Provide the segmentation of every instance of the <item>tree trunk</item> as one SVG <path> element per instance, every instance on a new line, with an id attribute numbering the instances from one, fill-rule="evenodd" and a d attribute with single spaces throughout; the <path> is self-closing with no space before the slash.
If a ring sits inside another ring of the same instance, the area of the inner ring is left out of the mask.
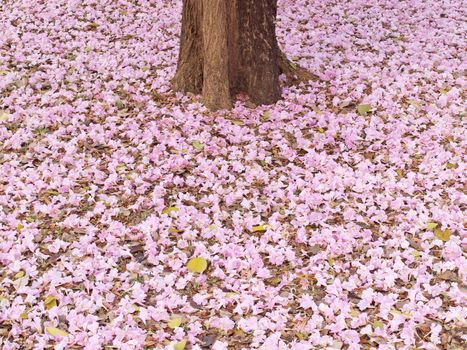
<path id="1" fill-rule="evenodd" d="M 275 24 L 277 9 L 277 0 L 184 0 L 183 4 L 182 27 L 179 58 L 177 72 L 172 82 L 175 90 L 202 94 L 205 105 L 212 110 L 232 108 L 232 97 L 241 92 L 248 94 L 252 102 L 259 105 L 275 103 L 280 97 L 279 73 L 284 73 L 291 78 L 302 73 L 297 67 L 289 63 L 285 56 L 279 50 L 275 33 Z"/>

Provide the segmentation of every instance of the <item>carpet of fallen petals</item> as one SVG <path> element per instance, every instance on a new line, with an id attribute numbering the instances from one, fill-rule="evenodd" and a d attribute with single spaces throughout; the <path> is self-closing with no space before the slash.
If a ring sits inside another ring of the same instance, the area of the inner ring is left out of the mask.
<path id="1" fill-rule="evenodd" d="M 467 339 L 466 191 L 465 68 L 465 9 L 455 0 L 353 0 L 349 1 L 281 0 L 278 25 L 279 44 L 294 62 L 320 77 L 308 84 L 284 89 L 284 99 L 274 106 L 254 108 L 243 98 L 231 112 L 209 113 L 197 97 L 171 93 L 169 81 L 176 69 L 181 1 L 169 0 L 3 0 L 0 5 L 0 346 L 2 350 L 23 349 L 265 349 L 362 349 L 460 349 Z"/>

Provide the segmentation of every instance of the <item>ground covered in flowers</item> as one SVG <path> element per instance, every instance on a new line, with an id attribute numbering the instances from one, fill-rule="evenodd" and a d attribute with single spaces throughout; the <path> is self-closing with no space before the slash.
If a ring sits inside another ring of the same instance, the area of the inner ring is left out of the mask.
<path id="1" fill-rule="evenodd" d="M 240 101 L 233 111 L 219 114 L 206 111 L 196 96 L 173 95 L 169 83 L 176 66 L 181 1 L 9 0 L 1 2 L 0 53 L 0 345 L 2 349 L 298 349 L 461 349 L 466 329 L 465 178 L 465 38 L 464 13 L 458 1 L 359 0 L 341 1 L 281 0 L 278 33 L 281 45 L 290 58 L 320 77 L 316 82 L 284 90 L 284 100 L 274 106 L 254 108 Z"/>

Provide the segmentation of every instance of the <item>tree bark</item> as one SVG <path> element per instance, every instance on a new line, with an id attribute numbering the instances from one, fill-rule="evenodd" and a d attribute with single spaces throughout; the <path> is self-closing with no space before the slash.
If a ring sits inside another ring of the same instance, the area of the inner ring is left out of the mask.
<path id="1" fill-rule="evenodd" d="M 172 82 L 175 91 L 190 92 L 203 95 L 203 101 L 207 107 L 214 110 L 231 108 L 233 97 L 240 92 L 248 94 L 251 101 L 258 105 L 275 103 L 280 97 L 279 74 L 284 73 L 290 81 L 305 80 L 313 77 L 289 62 L 286 57 L 279 49 L 275 32 L 275 23 L 277 11 L 277 0 L 183 0 L 182 28 L 177 72 Z"/>
<path id="2" fill-rule="evenodd" d="M 172 81 L 173 87 L 176 91 L 190 92 L 200 94 L 203 82 L 203 38 L 201 29 L 202 21 L 202 5 L 201 0 L 184 0 L 183 4 L 182 25 L 177 73 Z"/>
<path id="3" fill-rule="evenodd" d="M 227 109 L 231 107 L 231 100 L 229 70 L 228 48 L 227 25 L 227 7 L 226 0 L 203 0 L 203 19 L 202 23 L 203 43 L 203 62 L 204 66 L 203 73 L 203 83 L 202 92 L 205 105 L 213 109 Z"/>

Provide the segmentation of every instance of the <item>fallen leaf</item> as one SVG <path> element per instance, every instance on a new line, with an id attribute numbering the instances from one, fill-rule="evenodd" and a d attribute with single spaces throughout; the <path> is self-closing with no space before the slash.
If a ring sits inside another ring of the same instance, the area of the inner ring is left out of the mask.
<path id="1" fill-rule="evenodd" d="M 7 121 L 9 119 L 9 115 L 7 113 L 3 112 L 1 113 L 0 114 L 0 121 Z"/>
<path id="2" fill-rule="evenodd" d="M 434 230 L 438 225 L 439 224 L 434 222 L 430 222 L 426 224 L 426 229 L 429 230 Z"/>
<path id="3" fill-rule="evenodd" d="M 44 301 L 45 308 L 48 310 L 52 309 L 52 308 L 57 306 L 57 299 L 53 296 L 47 296 Z"/>
<path id="4" fill-rule="evenodd" d="M 436 228 L 434 231 L 434 233 L 435 237 L 445 242 L 449 241 L 449 240 L 451 236 L 451 232 L 449 228 L 444 229 L 446 230 L 439 229 L 441 228 Z"/>
<path id="5" fill-rule="evenodd" d="M 175 207 L 167 207 L 162 210 L 162 214 L 169 214 L 173 212 L 175 213 L 179 211 L 179 208 Z"/>
<path id="6" fill-rule="evenodd" d="M 202 336 L 200 339 L 203 345 L 203 347 L 207 348 L 212 349 L 212 346 L 216 341 L 218 337 L 217 334 L 207 334 L 209 335 Z"/>
<path id="7" fill-rule="evenodd" d="M 168 232 L 171 233 L 182 233 L 185 231 L 183 230 L 182 230 L 171 227 L 171 228 L 168 229 Z"/>
<path id="8" fill-rule="evenodd" d="M 63 330 L 59 329 L 60 328 L 51 327 L 47 327 L 46 330 L 46 332 L 53 336 L 59 336 L 64 337 L 68 336 L 68 333 Z"/>
<path id="9" fill-rule="evenodd" d="M 458 277 L 456 273 L 450 270 L 446 270 L 448 271 L 445 271 L 436 275 L 436 277 L 442 280 L 454 282 L 458 280 Z"/>
<path id="10" fill-rule="evenodd" d="M 184 350 L 186 346 L 187 342 L 186 340 L 182 340 L 182 341 L 175 344 L 174 345 L 174 350 Z"/>
<path id="11" fill-rule="evenodd" d="M 371 109 L 371 105 L 367 104 L 361 104 L 357 106 L 357 110 L 360 115 L 366 115 Z"/>
<path id="12" fill-rule="evenodd" d="M 410 318 L 411 316 L 411 314 L 407 312 L 402 312 L 399 310 L 394 308 L 394 309 L 391 310 L 391 314 L 396 315 L 403 316 L 407 318 Z"/>
<path id="13" fill-rule="evenodd" d="M 169 320 L 167 324 L 169 328 L 174 329 L 178 327 L 182 324 L 182 318 L 179 317 Z"/>
<path id="14" fill-rule="evenodd" d="M 118 172 L 120 172 L 126 170 L 126 166 L 125 164 L 121 164 L 119 165 L 114 169 Z"/>
<path id="15" fill-rule="evenodd" d="M 319 253 L 324 250 L 320 247 L 320 246 L 316 244 L 317 245 L 313 245 L 307 248 L 307 253 L 314 255 L 318 254 Z"/>
<path id="16" fill-rule="evenodd" d="M 263 232 L 267 230 L 270 226 L 271 225 L 256 225 L 252 227 L 252 232 Z"/>
<path id="17" fill-rule="evenodd" d="M 28 285 L 29 281 L 29 276 L 27 275 L 13 281 L 13 285 L 16 290 L 17 290 Z"/>
<path id="18" fill-rule="evenodd" d="M 117 109 L 121 110 L 121 109 L 125 108 L 125 105 L 123 101 L 119 100 L 118 100 L 115 102 Z"/>
<path id="19" fill-rule="evenodd" d="M 192 143 L 192 145 L 196 150 L 201 151 L 204 149 L 204 144 L 197 140 L 194 140 Z"/>
<path id="20" fill-rule="evenodd" d="M 382 321 L 376 320 L 378 321 L 374 321 L 372 324 L 372 327 L 375 329 L 379 328 L 382 329 L 384 328 L 384 325 Z"/>
<path id="21" fill-rule="evenodd" d="M 205 271 L 207 267 L 207 260 L 201 257 L 195 257 L 197 258 L 193 258 L 188 262 L 187 267 L 190 272 L 195 273 L 201 273 Z"/>
<path id="22" fill-rule="evenodd" d="M 351 316 L 354 317 L 358 317 L 360 314 L 361 313 L 357 310 L 355 309 L 352 309 L 350 313 Z"/>
<path id="23" fill-rule="evenodd" d="M 22 271 L 17 272 L 15 275 L 15 279 L 17 279 L 21 278 L 25 276 L 25 272 L 21 270 Z"/>
<path id="24" fill-rule="evenodd" d="M 261 117 L 260 118 L 261 121 L 264 122 L 268 121 L 270 118 L 271 112 L 269 111 L 265 111 Z"/>

